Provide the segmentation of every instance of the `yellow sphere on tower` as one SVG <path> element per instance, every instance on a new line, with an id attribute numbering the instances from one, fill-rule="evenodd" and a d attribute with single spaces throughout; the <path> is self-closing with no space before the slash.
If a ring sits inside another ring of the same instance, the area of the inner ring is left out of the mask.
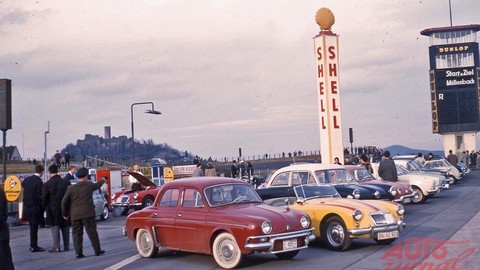
<path id="1" fill-rule="evenodd" d="M 315 17 L 316 23 L 320 26 L 321 30 L 331 30 L 332 25 L 334 24 L 335 20 L 334 14 L 327 8 L 323 7 L 325 8 L 320 8 L 317 12 Z"/>

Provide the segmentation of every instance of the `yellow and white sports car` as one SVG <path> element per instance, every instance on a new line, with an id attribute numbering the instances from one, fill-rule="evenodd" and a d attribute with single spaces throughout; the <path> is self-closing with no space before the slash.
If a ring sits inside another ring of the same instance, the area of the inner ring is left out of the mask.
<path id="1" fill-rule="evenodd" d="M 402 205 L 391 201 L 375 200 L 356 200 L 343 198 L 339 195 L 334 187 L 329 185 L 301 185 L 294 187 L 296 197 L 290 197 L 288 201 L 284 198 L 269 199 L 264 202 L 276 206 L 288 204 L 287 207 L 304 211 L 310 216 L 314 234 L 319 239 L 325 241 L 331 249 L 344 251 L 350 248 L 353 239 L 358 238 L 371 238 L 380 244 L 389 244 L 396 240 L 405 226 L 404 219 L 404 209 Z"/>

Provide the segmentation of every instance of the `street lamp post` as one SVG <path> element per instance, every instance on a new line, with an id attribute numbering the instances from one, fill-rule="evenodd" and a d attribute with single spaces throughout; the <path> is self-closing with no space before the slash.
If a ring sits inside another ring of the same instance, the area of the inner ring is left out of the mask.
<path id="1" fill-rule="evenodd" d="M 133 108 L 136 105 L 151 104 L 151 108 L 150 110 L 146 110 L 145 113 L 153 114 L 156 115 L 160 115 L 161 113 L 160 111 L 156 111 L 154 108 L 154 103 L 152 102 L 140 102 L 136 103 L 133 103 L 131 106 L 131 124 L 132 142 L 132 158 L 134 165 L 135 163 L 135 146 L 134 131 Z"/>

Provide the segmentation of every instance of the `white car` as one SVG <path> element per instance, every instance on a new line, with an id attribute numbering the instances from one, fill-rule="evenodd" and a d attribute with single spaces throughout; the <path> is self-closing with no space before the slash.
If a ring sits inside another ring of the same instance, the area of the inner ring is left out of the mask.
<path id="1" fill-rule="evenodd" d="M 441 157 L 440 158 L 436 157 L 432 160 L 429 160 L 423 165 L 415 161 L 416 156 L 410 155 L 399 155 L 392 158 L 396 164 L 399 164 L 411 171 L 417 171 L 417 169 L 423 172 L 428 171 L 437 171 L 442 173 L 447 179 L 450 184 L 454 184 L 462 178 L 460 171 L 454 166 L 449 163 L 445 158 Z M 418 168 L 410 168 L 408 162 L 413 162 L 420 167 Z"/>
<path id="2" fill-rule="evenodd" d="M 424 167 L 428 169 L 439 169 L 447 171 L 456 179 L 453 183 L 455 183 L 462 178 L 462 177 L 459 170 L 445 159 L 443 158 L 439 158 L 441 159 L 435 159 L 426 161 Z"/>
<path id="3" fill-rule="evenodd" d="M 440 177 L 441 183 L 443 189 L 447 189 L 451 186 L 449 185 L 452 184 L 456 181 L 453 175 L 447 173 L 446 171 L 434 169 L 426 169 L 420 164 L 416 161 L 415 160 L 401 159 L 393 159 L 396 165 L 400 165 L 411 173 L 415 174 L 419 174 L 430 175 L 436 177 Z"/>
<path id="4" fill-rule="evenodd" d="M 441 181 L 439 177 L 435 177 L 426 175 L 408 173 L 410 172 L 402 167 L 403 166 L 396 165 L 398 178 L 398 181 L 402 183 L 410 184 L 412 188 L 415 195 L 412 199 L 412 203 L 417 204 L 422 203 L 429 197 L 433 196 L 441 191 L 442 187 Z M 374 173 L 373 174 L 375 178 L 380 179 L 378 172 L 379 163 L 373 163 L 372 166 Z M 383 179 L 388 180 L 389 179 Z"/>

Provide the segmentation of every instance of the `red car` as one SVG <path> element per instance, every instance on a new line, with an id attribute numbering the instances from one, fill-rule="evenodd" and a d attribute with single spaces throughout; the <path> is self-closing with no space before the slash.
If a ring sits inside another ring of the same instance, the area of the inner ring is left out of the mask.
<path id="1" fill-rule="evenodd" d="M 300 250 L 308 247 L 309 242 L 315 239 L 312 233 L 309 216 L 303 212 L 294 209 L 273 207 L 263 203 L 259 196 L 251 186 L 243 181 L 231 178 L 211 177 L 192 177 L 173 181 L 162 186 L 153 205 L 131 214 L 127 217 L 124 233 L 129 239 L 135 241 L 138 252 L 143 257 L 154 257 L 160 248 L 164 248 L 198 253 L 213 254 L 215 260 L 220 267 L 228 269 L 235 268 L 241 263 L 244 256 L 256 252 L 273 254 L 282 259 L 290 259 L 297 255 Z"/>
<path id="2" fill-rule="evenodd" d="M 414 194 L 412 189 L 410 185 L 403 183 L 381 180 L 376 179 L 368 170 L 361 166 L 351 165 L 344 165 L 345 168 L 352 173 L 356 180 L 361 184 L 369 184 L 378 186 L 382 188 L 387 191 L 390 196 L 390 200 L 400 203 L 405 204 L 410 203 L 415 194 Z"/>
<path id="3" fill-rule="evenodd" d="M 137 210 L 143 209 L 147 206 L 152 205 L 157 194 L 159 190 L 159 186 L 156 185 L 147 178 L 139 173 L 133 172 L 127 172 L 131 175 L 142 185 L 139 189 L 124 190 L 117 192 L 111 195 L 112 207 L 114 216 L 125 215 L 129 212 L 130 209 Z"/>

